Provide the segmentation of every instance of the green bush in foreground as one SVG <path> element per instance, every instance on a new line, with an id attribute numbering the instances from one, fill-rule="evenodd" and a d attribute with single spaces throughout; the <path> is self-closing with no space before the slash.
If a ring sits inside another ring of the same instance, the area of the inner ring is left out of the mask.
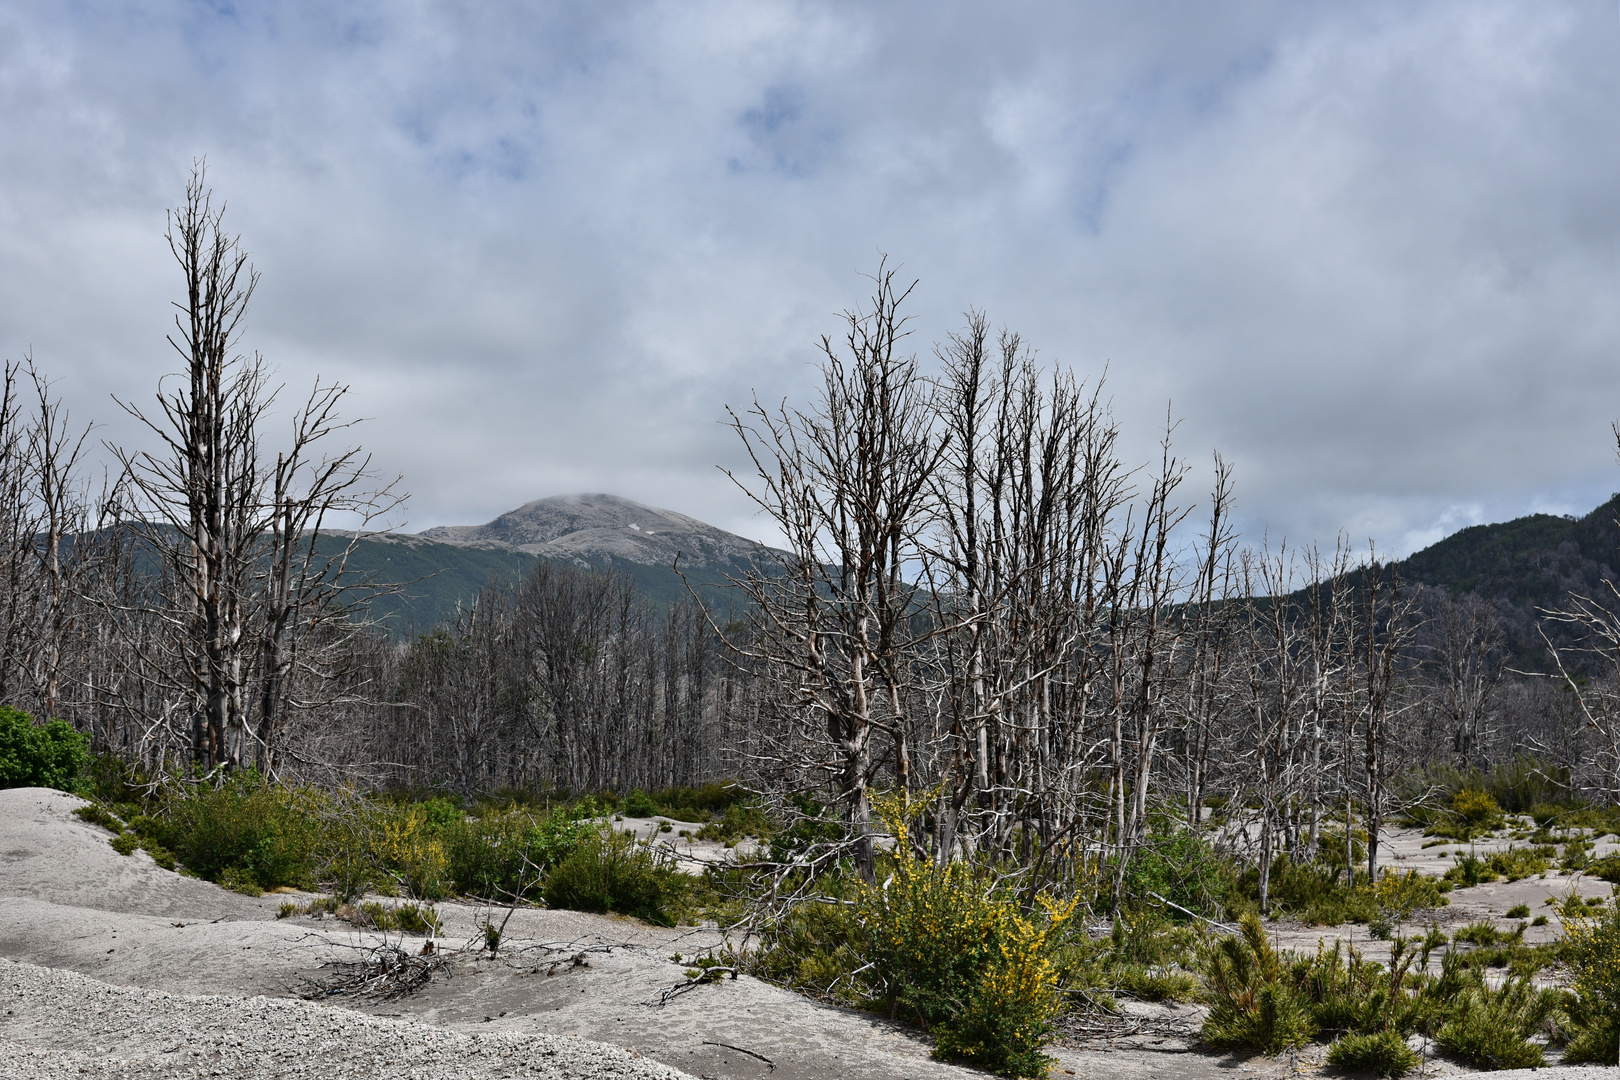
<path id="1" fill-rule="evenodd" d="M 865 930 L 868 957 L 892 1012 L 907 1010 L 933 1030 L 937 1057 L 961 1059 L 1005 1077 L 1044 1076 L 1052 1060 L 1042 1053 L 1058 1005 L 1055 954 L 1077 901 L 1059 904 L 1042 895 L 1036 898 L 1038 914 L 1024 915 L 1014 896 L 981 868 L 958 860 L 940 866 L 901 843 L 876 875 L 884 884 L 858 886 L 855 911 Z M 880 805 L 891 835 L 906 836 L 909 825 L 902 805 Z"/>
<path id="2" fill-rule="evenodd" d="M 1273 948 L 1257 915 L 1246 914 L 1240 922 L 1241 934 L 1220 939 L 1211 952 L 1208 976 L 1213 1003 L 1202 1028 L 1203 1039 L 1215 1048 L 1258 1052 L 1274 1055 L 1310 1041 L 1317 1028 L 1303 1000 L 1287 976 L 1284 958 Z"/>
<path id="3" fill-rule="evenodd" d="M 1326 1033 L 1366 1035 L 1394 1032 L 1404 1037 L 1418 1027 L 1420 1004 L 1413 992 L 1423 986 L 1422 968 L 1427 965 L 1428 951 L 1409 939 L 1395 940 L 1388 965 L 1368 961 L 1354 945 L 1348 947 L 1320 945 L 1314 957 L 1293 960 L 1286 975 L 1290 985 L 1297 989 L 1316 1027 Z"/>
<path id="4" fill-rule="evenodd" d="M 1384 1078 L 1399 1077 L 1417 1067 L 1420 1062 L 1419 1055 L 1408 1046 L 1404 1036 L 1397 1031 L 1388 1030 L 1372 1034 L 1348 1034 L 1335 1041 L 1328 1050 L 1327 1059 L 1330 1064 L 1340 1069 L 1360 1071 Z"/>
<path id="5" fill-rule="evenodd" d="M 549 907 L 592 912 L 613 912 L 634 916 L 659 925 L 674 926 L 691 896 L 691 880 L 672 866 L 667 857 L 627 834 L 615 832 L 609 835 L 593 835 L 582 842 L 548 873 L 541 893 Z"/>
<path id="6" fill-rule="evenodd" d="M 29 787 L 46 787 L 70 791 L 88 763 L 88 739 L 62 720 L 53 720 L 38 726 L 29 714 L 12 707 L 0 707 L 0 788 Z"/>
<path id="7" fill-rule="evenodd" d="M 1571 1026 L 1575 1029 L 1565 1053 L 1565 1061 L 1572 1063 L 1587 1062 L 1609 1064 L 1620 1058 L 1620 905 L 1611 900 L 1602 910 L 1594 912 L 1587 909 L 1564 918 L 1564 958 L 1572 975 L 1570 988 L 1574 1000 L 1569 1009 Z"/>
<path id="8" fill-rule="evenodd" d="M 1452 1014 L 1436 1034 L 1436 1041 L 1447 1053 L 1477 1067 L 1492 1070 L 1538 1068 L 1545 1064 L 1543 1050 L 1526 1037 L 1557 1007 L 1558 997 L 1556 991 L 1536 989 L 1527 979 L 1510 978 L 1496 989 L 1480 983 L 1458 995 L 1452 1003 Z"/>
<path id="9" fill-rule="evenodd" d="M 241 891 L 266 890 L 284 886 L 310 887 L 314 882 L 320 827 L 313 811 L 323 798 L 314 792 L 267 783 L 253 771 L 231 775 L 218 788 L 205 788 L 187 797 L 172 796 L 148 828 L 133 818 L 129 824 L 175 854 L 188 870 L 210 880 Z"/>

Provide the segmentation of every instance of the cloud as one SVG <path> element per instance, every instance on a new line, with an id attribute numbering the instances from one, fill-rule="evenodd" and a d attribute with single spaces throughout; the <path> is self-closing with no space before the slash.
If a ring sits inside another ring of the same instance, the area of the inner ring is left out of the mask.
<path id="1" fill-rule="evenodd" d="M 956 326 L 970 305 L 1020 330 L 1044 357 L 1094 378 L 1105 366 L 1132 452 L 1146 457 L 1170 401 L 1189 458 L 1220 449 L 1234 461 L 1245 530 L 1307 541 L 1375 532 L 1385 550 L 1408 550 L 1447 529 L 1549 505 L 1592 506 L 1616 487 L 1607 421 L 1620 410 L 1615 117 L 1620 27 L 1611 8 L 1575 2 L 1116 4 L 593 3 L 518 9 L 468 4 L 48 4 L 39 0 L 0 11 L 0 355 L 32 348 L 80 417 L 102 420 L 107 439 L 137 440 L 109 397 L 146 398 L 173 363 L 163 339 L 175 277 L 160 235 L 193 156 L 207 154 L 211 178 L 264 276 L 244 345 L 264 352 L 295 391 L 319 374 L 348 381 L 380 468 L 406 474 L 413 526 L 476 522 L 541 494 L 606 489 L 761 536 L 766 531 L 715 466 L 741 464 L 719 421 L 725 405 L 808 393 L 815 338 L 863 296 L 861 274 L 885 251 L 917 277 L 918 351 Z"/>

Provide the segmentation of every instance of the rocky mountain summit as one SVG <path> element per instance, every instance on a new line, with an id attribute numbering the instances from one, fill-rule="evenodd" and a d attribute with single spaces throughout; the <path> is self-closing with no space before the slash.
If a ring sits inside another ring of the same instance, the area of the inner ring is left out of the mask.
<path id="1" fill-rule="evenodd" d="M 611 494 L 579 494 L 537 499 L 479 526 L 438 526 L 418 534 L 422 539 L 458 546 L 508 550 L 585 565 L 599 565 L 605 560 L 668 568 L 679 553 L 683 568 L 716 570 L 740 567 L 768 552 L 765 546 L 677 512 L 649 507 Z"/>

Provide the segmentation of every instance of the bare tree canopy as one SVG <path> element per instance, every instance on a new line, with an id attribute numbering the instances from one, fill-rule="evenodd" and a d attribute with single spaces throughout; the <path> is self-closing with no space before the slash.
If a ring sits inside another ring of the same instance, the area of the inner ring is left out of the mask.
<path id="1" fill-rule="evenodd" d="M 288 710 L 311 703 L 294 690 L 296 669 L 315 675 L 305 691 L 328 685 L 343 642 L 363 624 L 344 616 L 349 600 L 338 587 L 348 549 L 322 550 L 318 543 L 331 518 L 343 516 L 353 536 L 400 501 L 393 484 L 373 488 L 368 457 L 356 447 L 327 449 L 349 425 L 337 413 L 347 388 L 318 382 L 292 416 L 290 440 L 271 460 L 265 429 L 279 393 L 262 355 L 236 353 L 243 321 L 258 278 L 238 240 L 223 231 L 224 206 L 215 209 L 201 163 L 196 165 L 183 205 L 170 213 L 167 241 L 186 283 L 169 340 L 184 369 L 160 388 L 154 413 L 123 403 L 156 439 L 159 450 L 111 448 L 124 468 L 114 500 L 120 525 L 140 539 L 158 577 L 137 608 L 120 614 L 155 621 L 133 633 L 142 671 L 164 703 L 162 713 L 189 722 L 189 757 L 202 768 L 253 763 L 272 773 L 276 766 L 277 734 Z"/>

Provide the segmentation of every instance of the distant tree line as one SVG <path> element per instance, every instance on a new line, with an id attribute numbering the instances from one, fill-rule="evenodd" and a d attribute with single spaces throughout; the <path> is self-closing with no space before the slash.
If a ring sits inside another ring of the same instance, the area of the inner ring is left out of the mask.
<path id="1" fill-rule="evenodd" d="M 390 762 L 372 775 L 388 784 L 450 787 L 465 792 L 520 788 L 572 791 L 655 789 L 725 778 L 740 768 L 730 752 L 746 744 L 757 710 L 757 681 L 724 661 L 719 640 L 697 604 L 689 602 L 656 609 L 621 575 L 541 561 L 518 585 L 493 584 L 480 593 L 453 623 L 404 645 L 375 649 L 373 685 L 387 688 L 363 720 L 365 759 Z"/>

